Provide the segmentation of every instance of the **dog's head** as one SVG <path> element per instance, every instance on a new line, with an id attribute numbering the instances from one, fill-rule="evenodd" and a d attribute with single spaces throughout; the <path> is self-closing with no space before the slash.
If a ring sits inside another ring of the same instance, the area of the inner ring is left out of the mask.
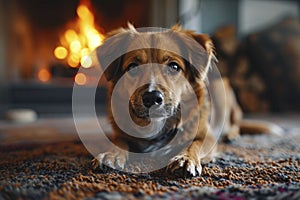
<path id="1" fill-rule="evenodd" d="M 99 60 L 103 68 L 106 68 L 104 73 L 107 79 L 111 83 L 110 93 L 119 84 L 116 90 L 121 101 L 128 102 L 129 98 L 129 110 L 131 117 L 136 124 L 143 126 L 147 125 L 151 119 L 160 120 L 176 116 L 180 108 L 180 103 L 184 100 L 188 102 L 191 92 L 196 94 L 198 103 L 202 104 L 202 91 L 207 72 L 213 55 L 213 46 L 211 41 L 208 36 L 187 30 L 182 30 L 180 26 L 174 26 L 170 31 L 156 32 L 139 32 L 131 26 L 127 29 L 120 29 L 111 33 L 98 50 L 98 54 Z M 115 55 L 119 55 L 114 59 Z"/>

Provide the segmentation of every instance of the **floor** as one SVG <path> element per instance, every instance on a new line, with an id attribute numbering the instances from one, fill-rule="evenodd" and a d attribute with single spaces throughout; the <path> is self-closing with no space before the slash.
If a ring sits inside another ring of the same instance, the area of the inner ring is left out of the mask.
<path id="1" fill-rule="evenodd" d="M 54 116 L 50 115 L 39 118 L 37 121 L 30 123 L 16 123 L 0 119 L 0 144 L 23 143 L 38 143 L 58 141 L 69 141 L 78 138 L 78 136 L 74 120 L 71 116 Z M 259 119 L 274 123 L 282 127 L 289 133 L 300 132 L 300 114 L 263 114 L 257 115 L 249 115 L 245 118 L 254 119 Z M 83 118 L 76 122 L 77 127 L 80 127 L 83 134 L 98 134 L 99 132 L 98 127 L 94 124 L 90 122 L 92 118 L 87 117 Z M 99 122 L 101 122 L 101 127 L 103 131 L 108 133 L 112 131 L 105 117 L 99 117 Z"/>
<path id="2" fill-rule="evenodd" d="M 267 199 L 300 199 L 300 115 L 288 114 L 289 115 L 248 116 L 249 118 L 262 119 L 277 123 L 287 131 L 283 137 L 263 135 L 251 136 L 244 136 L 229 144 L 219 143 L 221 151 L 215 162 L 204 165 L 202 175 L 198 177 L 178 177 L 172 174 L 166 174 L 164 169 L 145 174 L 130 174 L 107 169 L 92 169 L 91 162 L 92 157 L 90 153 L 80 141 L 75 128 L 73 119 L 69 117 L 54 118 L 50 117 L 38 119 L 36 122 L 27 124 L 15 124 L 3 121 L 0 122 L 0 199 L 41 199 L 45 198 L 56 199 L 155 199 L 193 199 L 197 198 L 208 199 Z M 88 138 L 99 132 L 97 128 L 92 126 L 90 118 L 83 118 L 75 124 L 82 129 L 83 133 Z M 109 133 L 110 127 L 105 125 L 104 131 Z M 108 123 L 101 118 L 104 124 Z"/>

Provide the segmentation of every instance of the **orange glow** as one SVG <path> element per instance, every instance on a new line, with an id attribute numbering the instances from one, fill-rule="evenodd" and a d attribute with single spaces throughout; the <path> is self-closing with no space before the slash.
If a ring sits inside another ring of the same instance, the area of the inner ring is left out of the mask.
<path id="1" fill-rule="evenodd" d="M 102 40 L 100 36 L 96 33 L 92 31 L 91 31 L 87 33 L 90 39 L 88 42 L 88 45 L 90 49 L 94 49 L 102 43 Z"/>
<path id="2" fill-rule="evenodd" d="M 37 75 L 39 80 L 43 82 L 48 82 L 50 80 L 51 76 L 50 72 L 46 69 L 42 68 L 43 69 L 40 69 Z"/>
<path id="3" fill-rule="evenodd" d="M 83 56 L 81 59 L 80 64 L 81 62 L 82 67 L 86 68 L 90 68 L 91 67 L 93 62 L 92 63 L 92 58 L 89 56 Z"/>
<path id="4" fill-rule="evenodd" d="M 54 54 L 56 58 L 61 59 L 65 59 L 67 57 L 68 53 L 67 49 L 61 46 L 57 47 L 56 47 L 54 51 Z"/>
<path id="5" fill-rule="evenodd" d="M 72 41 L 70 44 L 70 48 L 71 52 L 80 52 L 81 50 L 81 45 L 80 41 L 76 40 Z"/>
<path id="6" fill-rule="evenodd" d="M 84 19 L 84 18 L 93 19 L 93 15 L 92 14 L 86 5 L 80 5 L 77 9 L 77 13 L 79 17 L 79 18 Z"/>
<path id="7" fill-rule="evenodd" d="M 77 40 L 78 39 L 78 35 L 77 34 L 74 30 L 70 29 L 68 29 L 65 33 L 65 37 L 68 43 L 70 43 L 74 40 Z"/>
<path id="8" fill-rule="evenodd" d="M 79 5 L 77 9 L 77 17 L 76 24 L 71 27 L 73 28 L 68 28 L 60 38 L 60 45 L 55 49 L 54 54 L 57 59 L 65 60 L 67 64 L 71 67 L 78 67 L 80 63 L 83 67 L 88 68 L 92 67 L 91 59 L 87 59 L 93 50 L 102 44 L 104 37 L 95 27 L 94 20 L 94 16 L 90 9 L 88 0 L 81 0 Z M 55 52 L 59 50 L 59 52 Z M 61 49 L 64 48 L 64 50 Z"/>
<path id="9" fill-rule="evenodd" d="M 89 55 L 90 53 L 88 48 L 83 48 L 80 53 L 82 57 Z"/>
<path id="10" fill-rule="evenodd" d="M 87 83 L 87 79 L 86 75 L 82 73 L 78 73 L 77 75 L 76 73 L 75 79 L 75 83 L 79 85 L 85 85 Z"/>
<path id="11" fill-rule="evenodd" d="M 79 61 L 80 57 L 75 54 L 71 54 L 73 55 L 69 56 L 67 62 L 70 67 L 76 68 L 79 64 L 80 60 Z"/>

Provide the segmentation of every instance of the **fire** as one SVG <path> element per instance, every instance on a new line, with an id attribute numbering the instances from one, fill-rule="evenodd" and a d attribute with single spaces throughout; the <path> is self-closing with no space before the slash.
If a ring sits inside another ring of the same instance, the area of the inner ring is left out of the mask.
<path id="1" fill-rule="evenodd" d="M 94 20 L 94 16 L 89 8 L 89 4 L 88 0 L 81 0 L 81 1 L 77 9 L 77 19 L 74 28 L 67 29 L 61 37 L 60 40 L 60 45 L 55 48 L 54 52 L 54 56 L 59 60 L 63 60 L 71 67 L 75 68 L 81 65 L 85 68 L 89 68 L 93 66 L 93 60 L 90 55 L 93 50 L 101 44 L 104 37 L 95 27 Z"/>

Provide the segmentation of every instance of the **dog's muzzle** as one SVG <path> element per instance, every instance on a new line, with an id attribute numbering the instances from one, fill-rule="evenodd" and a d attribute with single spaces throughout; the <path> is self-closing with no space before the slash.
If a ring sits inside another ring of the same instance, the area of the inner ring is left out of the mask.
<path id="1" fill-rule="evenodd" d="M 166 99 L 164 93 L 158 90 L 149 91 L 145 90 L 142 92 L 138 91 L 133 97 L 134 97 L 131 102 L 129 106 L 131 111 L 136 117 L 146 119 L 152 118 L 153 119 L 158 119 L 167 118 L 171 116 L 175 113 L 174 109 L 176 109 L 170 104 L 166 105 Z M 140 95 L 136 94 L 138 93 L 142 94 Z"/>

